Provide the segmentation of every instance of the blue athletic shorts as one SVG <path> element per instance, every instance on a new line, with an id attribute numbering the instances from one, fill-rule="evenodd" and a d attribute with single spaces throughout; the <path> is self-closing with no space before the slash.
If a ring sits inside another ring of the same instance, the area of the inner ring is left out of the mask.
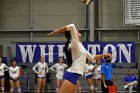
<path id="1" fill-rule="evenodd" d="M 86 76 L 86 79 L 91 79 L 93 76 L 93 74 Z"/>
<path id="2" fill-rule="evenodd" d="M 64 73 L 63 79 L 70 81 L 72 84 L 76 85 L 77 83 L 78 78 L 79 79 L 81 75 L 80 74 L 68 72 L 67 71 L 65 72 Z"/>

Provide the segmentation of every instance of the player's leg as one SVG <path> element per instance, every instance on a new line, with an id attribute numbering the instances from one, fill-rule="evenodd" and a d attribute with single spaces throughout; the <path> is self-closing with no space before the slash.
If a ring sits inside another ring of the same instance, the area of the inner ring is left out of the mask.
<path id="1" fill-rule="evenodd" d="M 133 82 L 127 84 L 123 87 L 127 87 L 126 88 L 130 86 L 136 86 L 138 82 L 137 81 L 133 81 Z"/>
<path id="2" fill-rule="evenodd" d="M 59 89 L 61 85 L 61 80 L 60 79 L 56 79 L 56 92 L 58 93 Z"/>
<path id="3" fill-rule="evenodd" d="M 58 88 L 60 88 L 64 80 L 62 78 L 60 81 L 60 87 Z"/>
<path id="4" fill-rule="evenodd" d="M 45 90 L 46 78 L 43 78 L 42 81 L 41 87 L 42 93 L 45 93 Z"/>
<path id="5" fill-rule="evenodd" d="M 60 88 L 58 93 L 73 93 L 76 87 L 76 85 L 72 84 L 70 81 L 66 80 L 64 80 Z"/>
<path id="6" fill-rule="evenodd" d="M 94 86 L 93 88 L 93 82 L 91 78 L 87 78 L 87 82 L 89 86 L 90 92 L 90 93 L 94 93 L 94 88 L 93 90 Z"/>
<path id="7" fill-rule="evenodd" d="M 81 85 L 79 79 L 77 82 L 77 89 L 78 93 L 82 93 Z"/>
<path id="8" fill-rule="evenodd" d="M 18 79 L 15 83 L 18 93 L 21 93 L 21 89 L 19 80 Z"/>
<path id="9" fill-rule="evenodd" d="M 10 80 L 10 93 L 13 93 L 14 89 L 14 83 L 16 83 L 12 80 Z"/>
<path id="10" fill-rule="evenodd" d="M 94 83 L 94 89 L 95 93 L 97 93 L 99 82 L 99 80 L 97 79 L 93 79 Z"/>
<path id="11" fill-rule="evenodd" d="M 1 89 L 2 93 L 4 93 L 4 79 L 5 81 L 4 76 L 3 79 L 2 77 L 0 81 L 1 85 Z"/>
<path id="12" fill-rule="evenodd" d="M 75 90 L 77 83 L 77 81 L 81 75 L 75 73 L 67 72 L 67 70 L 64 74 L 64 78 L 63 76 L 64 80 L 62 84 L 58 93 L 73 93 Z"/>
<path id="13" fill-rule="evenodd" d="M 37 78 L 37 93 L 41 93 L 40 90 L 41 88 L 42 78 Z"/>

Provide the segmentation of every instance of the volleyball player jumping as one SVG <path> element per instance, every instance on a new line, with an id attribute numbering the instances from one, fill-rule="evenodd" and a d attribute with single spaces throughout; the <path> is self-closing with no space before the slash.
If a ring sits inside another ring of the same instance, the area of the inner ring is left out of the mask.
<path id="1" fill-rule="evenodd" d="M 71 39 L 69 48 L 70 46 L 71 50 L 72 58 L 72 63 L 71 65 L 64 74 L 64 81 L 61 86 L 59 92 L 60 93 L 73 93 L 73 90 L 74 92 L 76 87 L 77 81 L 79 78 L 79 77 L 83 75 L 85 70 L 85 66 L 86 58 L 90 60 L 96 60 L 102 58 L 106 56 L 110 56 L 112 55 L 108 53 L 106 54 L 94 55 L 92 56 L 84 47 L 80 41 L 81 33 L 80 35 L 79 31 L 77 31 L 75 26 L 74 24 L 71 24 L 67 25 L 56 30 L 52 32 L 47 34 L 48 35 L 54 35 L 62 32 L 69 31 L 70 31 Z"/>

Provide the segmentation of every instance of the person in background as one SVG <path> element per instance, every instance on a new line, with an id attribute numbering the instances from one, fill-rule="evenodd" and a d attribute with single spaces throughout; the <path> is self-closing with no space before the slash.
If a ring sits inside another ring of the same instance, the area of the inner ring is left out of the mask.
<path id="1" fill-rule="evenodd" d="M 14 60 L 12 60 L 12 66 L 10 67 L 9 68 L 10 84 L 10 93 L 13 93 L 14 87 L 15 86 L 16 86 L 18 93 L 21 93 L 20 83 L 18 78 L 20 74 L 18 73 L 20 72 L 19 69 L 21 68 L 16 65 L 16 61 Z"/>
<path id="2" fill-rule="evenodd" d="M 40 59 L 40 61 L 32 68 L 33 70 L 37 75 L 37 93 L 41 93 L 40 90 L 42 90 L 42 93 L 46 93 L 44 91 L 45 89 L 46 77 L 47 72 L 48 73 L 49 68 L 47 64 L 46 62 L 45 64 L 44 56 L 41 56 Z"/>
<path id="3" fill-rule="evenodd" d="M 2 93 L 4 93 L 4 80 L 5 82 L 4 77 L 4 72 L 8 70 L 8 66 L 6 64 L 2 63 L 2 57 L 0 57 L 0 79 L 1 89 Z"/>
<path id="4" fill-rule="evenodd" d="M 65 69 L 66 71 L 67 66 L 64 62 L 63 57 L 60 56 L 58 59 L 58 63 L 57 63 L 49 68 L 51 69 L 51 70 L 55 72 L 56 72 L 56 88 L 57 86 L 56 91 L 57 92 L 58 92 L 61 85 L 63 81 L 63 76 Z"/>
<path id="5" fill-rule="evenodd" d="M 94 93 L 94 90 L 93 87 L 94 89 L 93 84 L 93 71 L 94 65 L 93 67 L 92 61 L 88 60 L 87 61 L 85 72 L 85 76 L 87 80 L 87 82 L 89 86 L 90 93 Z"/>
<path id="6" fill-rule="evenodd" d="M 98 60 L 97 59 L 96 64 L 93 69 L 94 74 L 93 75 L 94 89 L 95 93 L 97 93 L 99 83 L 101 76 L 101 62 L 102 61 Z"/>
<path id="7" fill-rule="evenodd" d="M 115 82 L 114 75 L 113 77 L 112 70 L 112 65 L 110 64 L 112 59 L 112 58 L 108 56 L 109 57 L 104 57 L 105 62 L 103 64 L 102 62 L 101 69 L 101 83 L 102 93 L 109 93 L 109 88 L 108 87 L 113 85 Z"/>
<path id="8" fill-rule="evenodd" d="M 136 86 L 138 82 L 137 83 L 137 79 L 135 75 L 133 74 L 133 70 L 130 68 L 128 71 L 128 75 L 125 76 L 123 81 L 125 85 L 124 88 L 126 88 L 127 91 L 128 89 L 129 93 L 132 93 L 132 90 L 137 88 L 136 87 Z"/>

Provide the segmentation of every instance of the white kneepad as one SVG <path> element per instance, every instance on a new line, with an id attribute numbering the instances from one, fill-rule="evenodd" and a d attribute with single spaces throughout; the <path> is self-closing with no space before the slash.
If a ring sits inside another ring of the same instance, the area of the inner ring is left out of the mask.
<path id="1" fill-rule="evenodd" d="M 91 88 L 89 89 L 93 90 L 94 89 L 93 85 L 89 87 Z"/>

